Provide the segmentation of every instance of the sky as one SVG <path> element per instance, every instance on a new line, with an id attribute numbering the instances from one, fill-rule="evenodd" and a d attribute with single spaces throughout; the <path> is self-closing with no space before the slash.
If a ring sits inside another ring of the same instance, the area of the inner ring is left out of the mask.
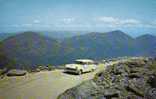
<path id="1" fill-rule="evenodd" d="M 121 30 L 133 36 L 135 36 L 145 34 L 152 34 L 156 35 L 156 0 L 0 0 L 0 31 L 1 33 L 6 32 L 13 32 L 33 30 L 54 31 L 52 30 L 65 31 L 65 30 L 72 31 L 89 31 L 104 32 L 114 30 Z"/>

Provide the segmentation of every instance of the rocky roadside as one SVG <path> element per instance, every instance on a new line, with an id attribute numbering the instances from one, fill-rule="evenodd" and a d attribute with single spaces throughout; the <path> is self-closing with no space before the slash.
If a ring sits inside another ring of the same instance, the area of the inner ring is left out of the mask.
<path id="1" fill-rule="evenodd" d="M 73 88 L 66 90 L 65 92 L 58 96 L 58 99 L 156 99 L 156 59 L 150 59 L 145 58 L 141 59 L 132 59 L 128 61 L 119 63 L 111 66 L 108 66 L 106 70 L 101 72 L 97 73 L 94 79 L 84 82 L 77 86 Z"/>

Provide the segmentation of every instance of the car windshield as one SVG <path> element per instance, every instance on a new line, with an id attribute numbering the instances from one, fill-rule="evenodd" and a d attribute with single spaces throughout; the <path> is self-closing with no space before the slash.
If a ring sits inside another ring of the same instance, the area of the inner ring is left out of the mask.
<path id="1" fill-rule="evenodd" d="M 93 64 L 93 62 L 89 62 L 79 61 L 75 61 L 76 64 L 82 64 L 80 65 L 84 64 L 82 65 L 87 64 L 90 65 L 88 64 Z"/>
<path id="2" fill-rule="evenodd" d="M 81 65 L 86 64 L 87 64 L 87 63 L 79 61 L 75 61 L 76 64 L 83 64 Z"/>

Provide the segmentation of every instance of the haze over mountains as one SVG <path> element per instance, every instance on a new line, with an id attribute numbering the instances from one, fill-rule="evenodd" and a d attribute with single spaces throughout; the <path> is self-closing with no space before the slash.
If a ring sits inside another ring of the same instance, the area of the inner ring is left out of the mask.
<path id="1" fill-rule="evenodd" d="M 32 68 L 41 65 L 58 65 L 67 63 L 71 63 L 74 60 L 78 58 L 89 58 L 93 59 L 98 60 L 106 58 L 110 58 L 124 56 L 156 56 L 156 36 L 146 34 L 136 38 L 132 38 L 132 37 L 119 30 L 115 30 L 117 31 L 113 31 L 106 33 L 90 33 L 82 35 L 74 36 L 69 36 L 65 37 L 65 39 L 62 35 L 61 40 L 51 36 L 46 36 L 39 33 L 33 32 L 26 32 L 14 35 L 9 37 L 1 42 L 0 47 L 0 66 L 2 67 L 7 66 L 11 66 L 12 65 L 17 68 Z"/>
<path id="2" fill-rule="evenodd" d="M 1 41 L 11 36 L 16 35 L 13 33 L 0 33 L 0 41 Z"/>
<path id="3" fill-rule="evenodd" d="M 75 36 L 83 35 L 91 32 L 83 31 L 34 31 L 33 32 L 44 36 L 51 37 L 57 39 L 62 39 L 60 40 L 67 38 Z M 5 39 L 11 36 L 23 33 L 32 32 L 32 31 L 23 31 L 25 32 L 21 31 L 23 32 L 14 32 L 0 33 L 0 41 Z"/>

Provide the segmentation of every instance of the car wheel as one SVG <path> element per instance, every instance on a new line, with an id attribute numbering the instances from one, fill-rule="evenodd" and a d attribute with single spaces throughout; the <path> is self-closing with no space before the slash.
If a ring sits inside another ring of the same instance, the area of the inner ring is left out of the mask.
<path id="1" fill-rule="evenodd" d="M 92 69 L 91 72 L 94 72 L 95 70 L 96 69 Z"/>
<path id="2" fill-rule="evenodd" d="M 78 70 L 78 74 L 81 75 L 83 71 L 82 70 Z"/>

